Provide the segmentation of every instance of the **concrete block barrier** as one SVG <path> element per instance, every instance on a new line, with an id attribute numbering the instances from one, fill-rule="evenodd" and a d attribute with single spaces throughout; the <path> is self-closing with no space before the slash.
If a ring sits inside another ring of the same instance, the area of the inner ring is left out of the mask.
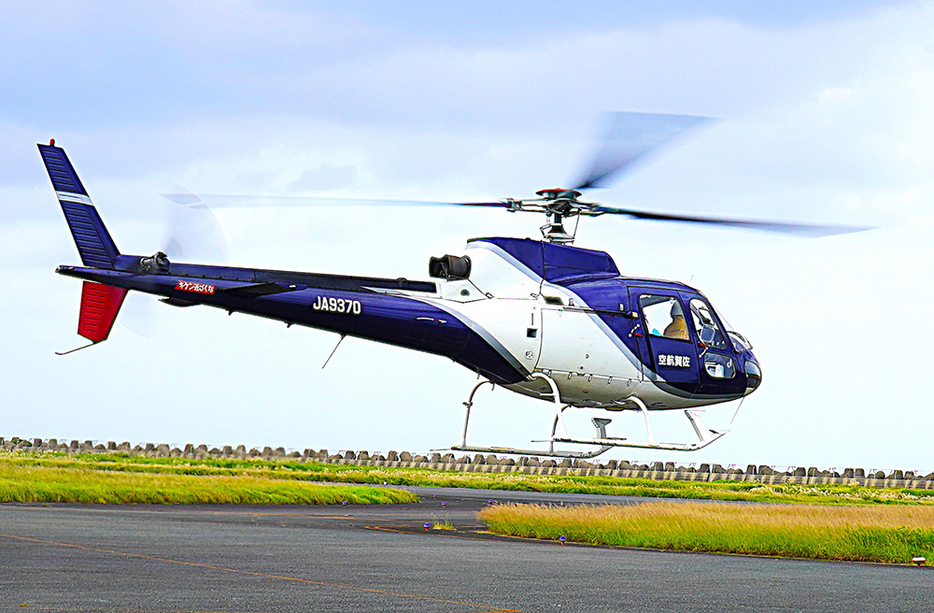
<path id="1" fill-rule="evenodd" d="M 887 470 L 847 467 L 843 469 L 795 466 L 782 467 L 748 464 L 745 469 L 705 463 L 683 466 L 670 462 L 635 463 L 612 459 L 603 463 L 579 459 L 561 459 L 489 454 L 461 455 L 434 452 L 425 454 L 391 450 L 385 454 L 363 450 L 344 450 L 330 454 L 327 449 L 286 450 L 283 446 L 246 449 L 245 445 L 214 447 L 189 443 L 178 445 L 155 443 L 105 442 L 28 438 L 0 437 L 0 453 L 119 454 L 149 457 L 170 457 L 194 459 L 222 458 L 255 459 L 341 464 L 346 465 L 396 467 L 417 467 L 466 473 L 490 473 L 521 472 L 534 475 L 570 475 L 693 481 L 710 481 L 725 480 L 755 482 L 766 485 L 787 484 L 817 485 L 824 484 L 848 484 L 883 488 L 934 489 L 934 471 L 922 475 L 924 471 L 895 469 Z"/>

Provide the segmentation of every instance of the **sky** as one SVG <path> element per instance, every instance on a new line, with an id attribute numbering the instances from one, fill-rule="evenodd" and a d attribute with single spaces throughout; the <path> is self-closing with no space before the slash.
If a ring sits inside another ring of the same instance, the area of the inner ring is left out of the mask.
<path id="1" fill-rule="evenodd" d="M 733 326 L 751 340 L 763 365 L 764 385 L 743 403 L 710 408 L 704 422 L 732 432 L 708 448 L 692 453 L 619 449 L 601 457 L 631 460 L 934 471 L 929 441 L 934 401 L 925 391 L 931 378 L 934 160 L 934 10 L 932 2 L 734 2 L 225 2 L 0 2 L 0 279 L 0 403 L 4 436 L 112 441 L 426 452 L 459 440 L 463 404 L 476 376 L 445 359 L 348 337 L 323 371 L 338 336 L 207 308 L 177 309 L 131 294 L 107 343 L 67 356 L 53 354 L 83 344 L 76 331 L 80 282 L 53 274 L 56 265 L 80 263 L 34 144 L 52 139 L 65 148 L 123 253 L 149 254 L 163 247 L 170 204 L 158 195 L 175 183 L 193 192 L 463 201 L 521 197 L 574 180 L 586 161 L 606 111 L 680 113 L 718 119 L 642 163 L 614 186 L 587 194 L 606 205 L 657 211 L 873 226 L 873 231 L 814 239 L 600 217 L 582 221 L 577 246 L 609 251 L 624 274 L 681 280 L 701 289 Z M 335 207 L 214 208 L 228 254 L 204 253 L 201 261 L 251 267 L 424 279 L 429 256 L 461 252 L 470 236 L 538 236 L 539 218 L 482 209 Z M 548 434 L 551 406 L 497 390 L 481 395 L 471 424 L 470 443 L 524 447 Z M 692 435 L 682 415 L 666 412 L 654 420 L 658 438 L 685 440 Z M 611 435 L 641 437 L 639 416 L 611 414 Z M 592 411 L 577 411 L 567 419 L 570 430 L 590 435 Z"/>

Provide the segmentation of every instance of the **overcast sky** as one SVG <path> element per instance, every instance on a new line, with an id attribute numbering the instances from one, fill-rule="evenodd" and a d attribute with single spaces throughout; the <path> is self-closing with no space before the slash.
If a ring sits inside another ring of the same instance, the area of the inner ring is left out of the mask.
<path id="1" fill-rule="evenodd" d="M 752 341 L 765 370 L 763 387 L 747 399 L 725 438 L 697 454 L 619 450 L 603 457 L 633 460 L 934 470 L 930 449 L 932 313 L 934 154 L 934 4 L 926 2 L 736 2 L 256 2 L 190 3 L 0 2 L 0 279 L 2 436 L 339 449 L 428 451 L 459 439 L 463 402 L 476 378 L 448 360 L 348 338 L 322 372 L 337 336 L 209 309 L 176 309 L 133 295 L 119 317 L 147 337 L 118 324 L 107 343 L 63 358 L 52 352 L 75 347 L 80 282 L 53 274 L 56 265 L 80 262 L 34 144 L 53 138 L 66 149 L 123 253 L 149 254 L 162 247 L 167 202 L 157 195 L 173 182 L 199 194 L 235 193 L 458 201 L 522 197 L 576 178 L 607 110 L 699 114 L 720 119 L 649 160 L 616 185 L 589 195 L 609 205 L 664 211 L 879 226 L 871 232 L 814 240 L 614 219 L 583 220 L 577 245 L 609 251 L 624 274 L 685 280 L 707 294 L 721 314 Z M 460 252 L 470 236 L 537 236 L 540 219 L 498 211 L 342 207 L 216 209 L 232 265 L 424 279 L 429 256 Z M 548 433 L 551 406 L 497 390 L 480 397 L 470 438 L 476 444 L 524 446 Z M 657 419 L 658 438 L 689 438 L 684 418 L 672 412 Z M 612 415 L 611 435 L 642 437 L 635 415 Z M 727 426 L 737 408 L 734 403 L 707 411 L 708 426 Z M 589 435 L 592 412 L 579 411 L 568 426 Z"/>

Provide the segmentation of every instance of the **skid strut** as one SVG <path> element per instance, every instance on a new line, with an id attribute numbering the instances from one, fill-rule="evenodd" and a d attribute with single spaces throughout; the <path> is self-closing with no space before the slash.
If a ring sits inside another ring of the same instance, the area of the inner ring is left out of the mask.
<path id="1" fill-rule="evenodd" d="M 554 442 L 561 440 L 555 436 L 566 437 L 563 419 L 563 412 L 568 406 L 561 403 L 560 393 L 554 380 L 550 377 L 541 373 L 532 373 L 531 378 L 544 380 L 549 384 L 555 408 L 555 414 L 552 426 L 551 437 L 547 440 L 549 449 L 520 449 L 508 447 L 484 446 L 473 446 L 467 444 L 467 433 L 470 414 L 476 392 L 485 384 L 495 387 L 494 383 L 486 380 L 476 384 L 465 403 L 465 415 L 461 441 L 459 445 L 452 446 L 451 450 L 484 453 L 493 453 L 527 455 L 578 459 L 592 458 L 610 449 L 615 445 L 602 444 L 598 449 L 586 452 L 575 452 L 554 450 Z M 605 436 L 605 425 L 610 421 L 603 419 L 593 421 L 599 432 Z"/>

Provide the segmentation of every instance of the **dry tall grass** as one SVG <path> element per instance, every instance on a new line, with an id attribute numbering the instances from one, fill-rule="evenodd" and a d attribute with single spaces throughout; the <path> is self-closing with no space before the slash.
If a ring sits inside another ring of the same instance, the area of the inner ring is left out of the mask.
<path id="1" fill-rule="evenodd" d="M 655 502 L 633 505 L 554 507 L 535 505 L 496 505 L 483 510 L 479 516 L 496 533 L 555 540 L 563 535 L 571 541 L 602 545 L 783 556 L 789 557 L 907 563 L 917 554 L 934 560 L 934 508 L 916 505 L 899 505 L 846 507 L 834 506 Z"/>

